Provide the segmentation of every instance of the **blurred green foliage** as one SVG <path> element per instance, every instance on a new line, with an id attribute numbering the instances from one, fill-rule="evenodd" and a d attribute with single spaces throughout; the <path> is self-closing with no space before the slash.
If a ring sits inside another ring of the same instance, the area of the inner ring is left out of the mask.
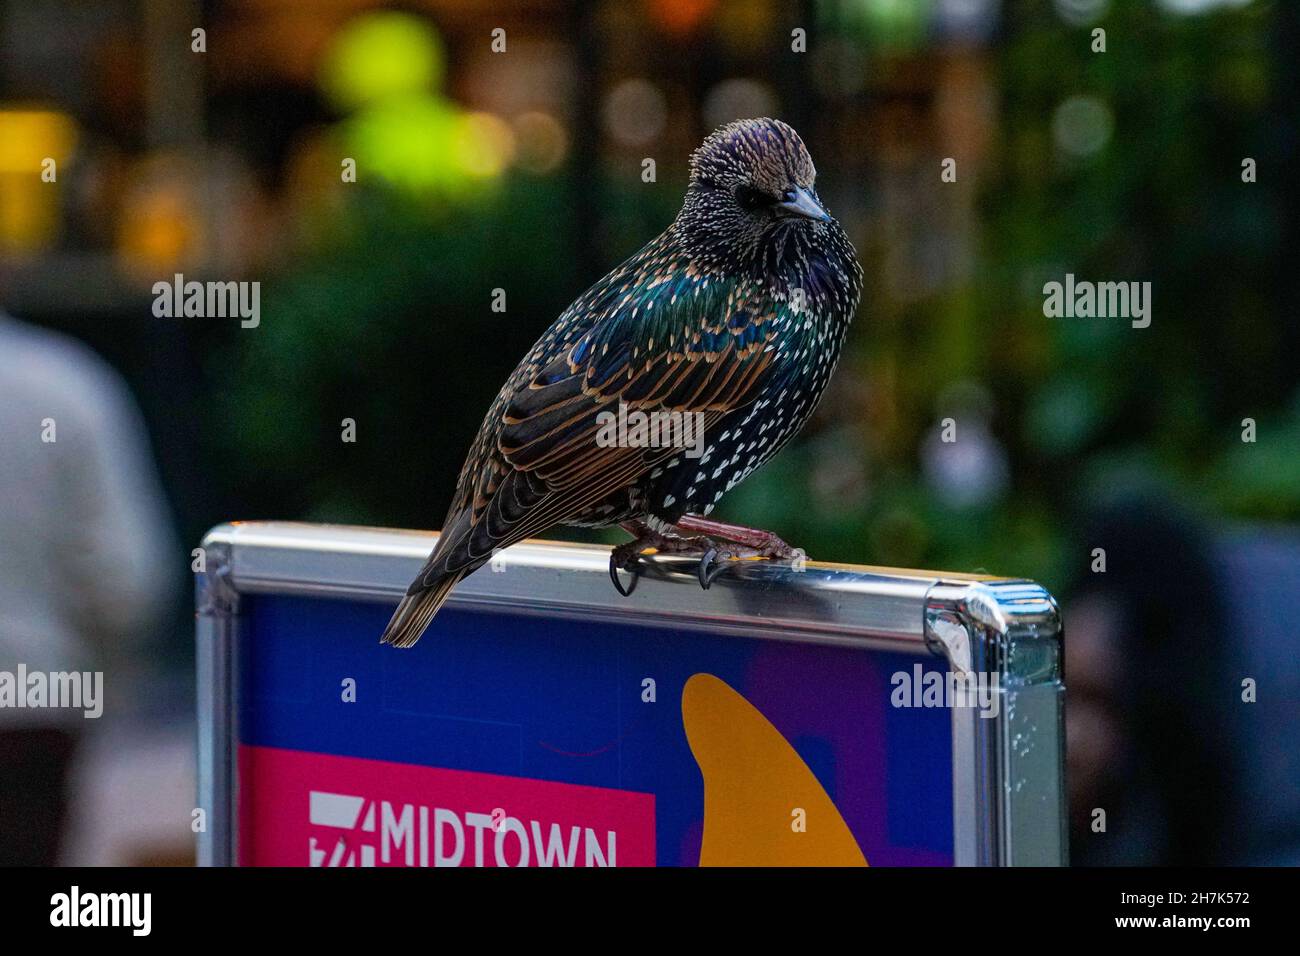
<path id="1" fill-rule="evenodd" d="M 819 501 L 812 485 L 819 451 L 811 442 L 786 455 L 727 498 L 726 514 L 780 527 L 793 540 L 810 542 L 824 556 L 876 563 L 1031 576 L 1061 590 L 1086 569 L 1088 548 L 1072 534 L 1088 510 L 1112 498 L 1150 492 L 1179 498 L 1211 517 L 1276 520 L 1300 518 L 1300 394 L 1290 342 L 1294 310 L 1284 281 L 1282 210 L 1295 208 L 1292 127 L 1278 123 L 1279 67 L 1292 55 L 1271 45 L 1276 7 L 1268 3 L 1197 17 L 1160 16 L 1147 3 L 1112 3 L 1105 18 L 1086 27 L 1064 27 L 1049 3 L 1005 3 L 1006 32 L 996 50 L 997 123 L 989 178 L 982 184 L 977 263 L 970 284 L 914 305 L 880 337 L 863 330 L 851 360 L 868 369 L 891 368 L 892 403 L 900 412 L 897 440 L 871 445 L 864 462 L 869 493 L 854 501 Z M 962 379 L 980 382 L 993 395 L 994 429 L 1011 458 L 1009 493 L 979 506 L 949 507 L 923 481 L 917 451 L 934 422 L 936 393 Z M 1149 329 L 1134 329 L 1124 320 L 1045 319 L 1042 286 L 1070 271 L 1080 278 L 1152 281 L 1155 316 Z M 1077 95 L 1092 98 L 1110 119 L 1110 136 L 1092 156 L 1065 155 L 1053 139 L 1060 104 Z M 1108 31 L 1105 54 L 1090 51 L 1092 27 Z M 1242 158 L 1258 160 L 1258 182 L 1242 182 Z M 1257 419 L 1257 442 L 1242 442 L 1245 418 Z M 871 327 L 873 302 L 866 300 L 860 326 Z"/>
<path id="2" fill-rule="evenodd" d="M 1300 404 L 1286 323 L 1295 321 L 1283 282 L 1281 210 L 1294 207 L 1296 183 L 1279 173 L 1291 145 L 1274 121 L 1282 56 L 1271 44 L 1272 3 L 1195 17 L 1159 15 L 1146 3 L 1114 3 L 1099 23 L 1109 35 L 1105 54 L 1090 51 L 1089 27 L 1065 27 L 1048 4 L 1009 0 L 993 60 L 998 98 L 992 148 L 981 184 L 975 267 L 963 283 L 908 304 L 891 301 L 867 254 L 869 291 L 840 374 L 887 395 L 892 416 L 884 433 L 841 408 L 826 409 L 813 430 L 725 500 L 720 516 L 773 529 L 823 559 L 1032 576 L 1057 589 L 1086 568 L 1087 550 L 1071 539 L 1077 518 L 1109 496 L 1155 489 L 1229 518 L 1300 519 Z M 466 449 L 496 389 L 535 338 L 582 289 L 665 226 L 676 210 L 681 182 L 609 181 L 595 198 L 562 177 L 507 177 L 495 189 L 435 208 L 379 187 L 355 187 L 326 232 L 297 252 L 290 269 L 263 293 L 264 328 L 214 357 L 213 377 L 225 383 L 212 422 L 240 457 L 229 470 L 230 495 L 274 504 L 288 517 L 433 528 L 440 522 Z M 1007 462 L 1008 486 L 977 504 L 954 504 L 925 479 L 922 450 L 937 419 L 936 395 L 959 382 L 977 383 L 990 398 L 990 431 Z M 1125 321 L 1044 318 L 1042 284 L 1069 272 L 1085 279 L 1151 281 L 1155 305 L 1150 328 L 1134 329 Z M 1061 106 L 1082 96 L 1094 148 L 1079 155 L 1060 148 Z M 599 209 L 599 264 L 582 262 L 577 202 Z M 1243 183 L 1240 162 L 1249 155 L 1259 164 L 1259 182 Z M 358 422 L 357 444 L 339 444 L 343 418 Z M 494 288 L 507 289 L 507 312 L 489 309 Z M 1257 420 L 1258 442 L 1242 443 L 1244 418 Z M 811 143 L 823 170 L 836 165 Z"/>
<path id="3" fill-rule="evenodd" d="M 597 274 L 580 276 L 571 234 L 573 190 L 565 178 L 516 177 L 451 204 L 418 203 L 383 187 L 357 187 L 316 238 L 297 251 L 291 268 L 263 288 L 263 322 L 256 335 L 237 336 L 211 356 L 210 380 L 222 383 L 210 408 L 212 428 L 226 447 L 238 450 L 224 472 L 227 500 L 253 500 L 280 509 L 279 518 L 436 528 L 442 521 L 463 457 L 495 392 L 540 333 Z M 638 242 L 630 236 L 651 234 L 666 215 L 611 195 L 611 239 L 630 253 Z M 342 442 L 343 419 L 356 421 L 356 442 Z M 495 289 L 506 289 L 506 311 L 491 309 Z"/>

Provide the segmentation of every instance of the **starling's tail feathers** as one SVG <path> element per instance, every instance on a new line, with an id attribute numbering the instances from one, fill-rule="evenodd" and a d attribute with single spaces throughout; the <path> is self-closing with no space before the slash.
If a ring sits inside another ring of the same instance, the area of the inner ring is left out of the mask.
<path id="1" fill-rule="evenodd" d="M 401 648 L 411 647 L 418 641 L 457 583 L 488 560 L 471 560 L 466 550 L 467 539 L 473 528 L 470 513 L 463 511 L 458 513 L 454 510 L 449 514 L 443 528 L 425 564 L 399 604 L 380 639 L 382 643 Z"/>
<path id="2" fill-rule="evenodd" d="M 417 642 L 427 628 L 434 616 L 449 596 L 452 589 L 463 577 L 463 572 L 452 572 L 431 586 L 405 595 L 394 613 L 381 638 L 381 642 L 400 648 L 409 648 Z"/>

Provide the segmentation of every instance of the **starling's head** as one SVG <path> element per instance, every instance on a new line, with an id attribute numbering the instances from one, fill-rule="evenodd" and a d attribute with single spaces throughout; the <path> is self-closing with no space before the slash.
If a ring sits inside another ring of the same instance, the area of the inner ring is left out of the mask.
<path id="1" fill-rule="evenodd" d="M 805 146 L 795 129 L 777 119 L 763 118 L 733 122 L 714 131 L 694 153 L 691 160 L 691 180 L 678 223 L 689 246 L 705 260 L 724 255 L 759 261 L 774 242 L 800 234 L 811 238 L 833 221 L 818 199 L 814 186 L 816 170 Z"/>

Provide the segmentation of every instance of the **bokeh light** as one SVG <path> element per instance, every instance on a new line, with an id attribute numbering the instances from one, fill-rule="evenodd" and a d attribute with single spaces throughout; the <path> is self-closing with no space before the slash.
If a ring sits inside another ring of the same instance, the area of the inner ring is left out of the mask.
<path id="1" fill-rule="evenodd" d="M 319 75 L 320 86 L 335 107 L 345 112 L 382 99 L 440 89 L 443 80 L 445 57 L 439 37 L 427 22 L 417 17 L 397 12 L 382 12 L 360 16 L 340 31 L 322 60 Z"/>
<path id="2" fill-rule="evenodd" d="M 567 134 L 562 124 L 552 115 L 538 111 L 529 111 L 516 116 L 513 121 L 517 146 L 516 166 L 525 171 L 536 174 L 548 174 L 559 168 L 566 158 L 569 146 Z"/>
<path id="3" fill-rule="evenodd" d="M 1055 9 L 1059 17 L 1066 23 L 1072 26 L 1086 26 L 1104 17 L 1110 8 L 1110 0 L 1053 0 Z"/>
<path id="4" fill-rule="evenodd" d="M 43 163 L 48 159 L 54 160 L 56 173 L 64 171 L 77 146 L 78 134 L 75 122 L 68 116 L 54 111 L 36 110 L 0 110 L 0 247 L 16 253 L 28 253 L 47 247 L 56 239 L 58 231 L 58 191 L 56 185 L 42 181 Z"/>
<path id="5" fill-rule="evenodd" d="M 1097 96 L 1080 95 L 1067 98 L 1055 112 L 1052 125 L 1054 139 L 1059 149 L 1072 157 L 1085 158 L 1095 155 L 1103 149 L 1110 140 L 1113 129 L 1113 119 L 1110 109 Z"/>
<path id="6" fill-rule="evenodd" d="M 602 113 L 603 122 L 608 133 L 615 141 L 625 146 L 640 146 L 652 142 L 662 133 L 667 119 L 667 101 L 661 90 L 645 79 L 635 78 L 618 82 L 605 98 Z"/>
<path id="7" fill-rule="evenodd" d="M 703 109 L 705 123 L 711 129 L 735 120 L 764 116 L 774 116 L 779 112 L 777 97 L 769 85 L 763 82 L 750 79 L 736 78 L 723 81 L 715 86 L 706 94 Z"/>

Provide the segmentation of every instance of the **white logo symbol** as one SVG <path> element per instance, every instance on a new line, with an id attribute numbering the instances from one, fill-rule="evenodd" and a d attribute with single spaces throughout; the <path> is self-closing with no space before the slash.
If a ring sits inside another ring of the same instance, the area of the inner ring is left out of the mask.
<path id="1" fill-rule="evenodd" d="M 362 797 L 318 791 L 309 791 L 309 818 L 311 825 L 342 830 L 332 847 L 328 847 L 328 837 L 322 844 L 312 835 L 309 846 L 310 867 L 376 866 L 376 848 L 373 843 L 355 844 L 353 835 L 358 832 L 374 834 L 376 827 L 376 805 Z M 358 848 L 361 856 L 358 862 Z"/>

